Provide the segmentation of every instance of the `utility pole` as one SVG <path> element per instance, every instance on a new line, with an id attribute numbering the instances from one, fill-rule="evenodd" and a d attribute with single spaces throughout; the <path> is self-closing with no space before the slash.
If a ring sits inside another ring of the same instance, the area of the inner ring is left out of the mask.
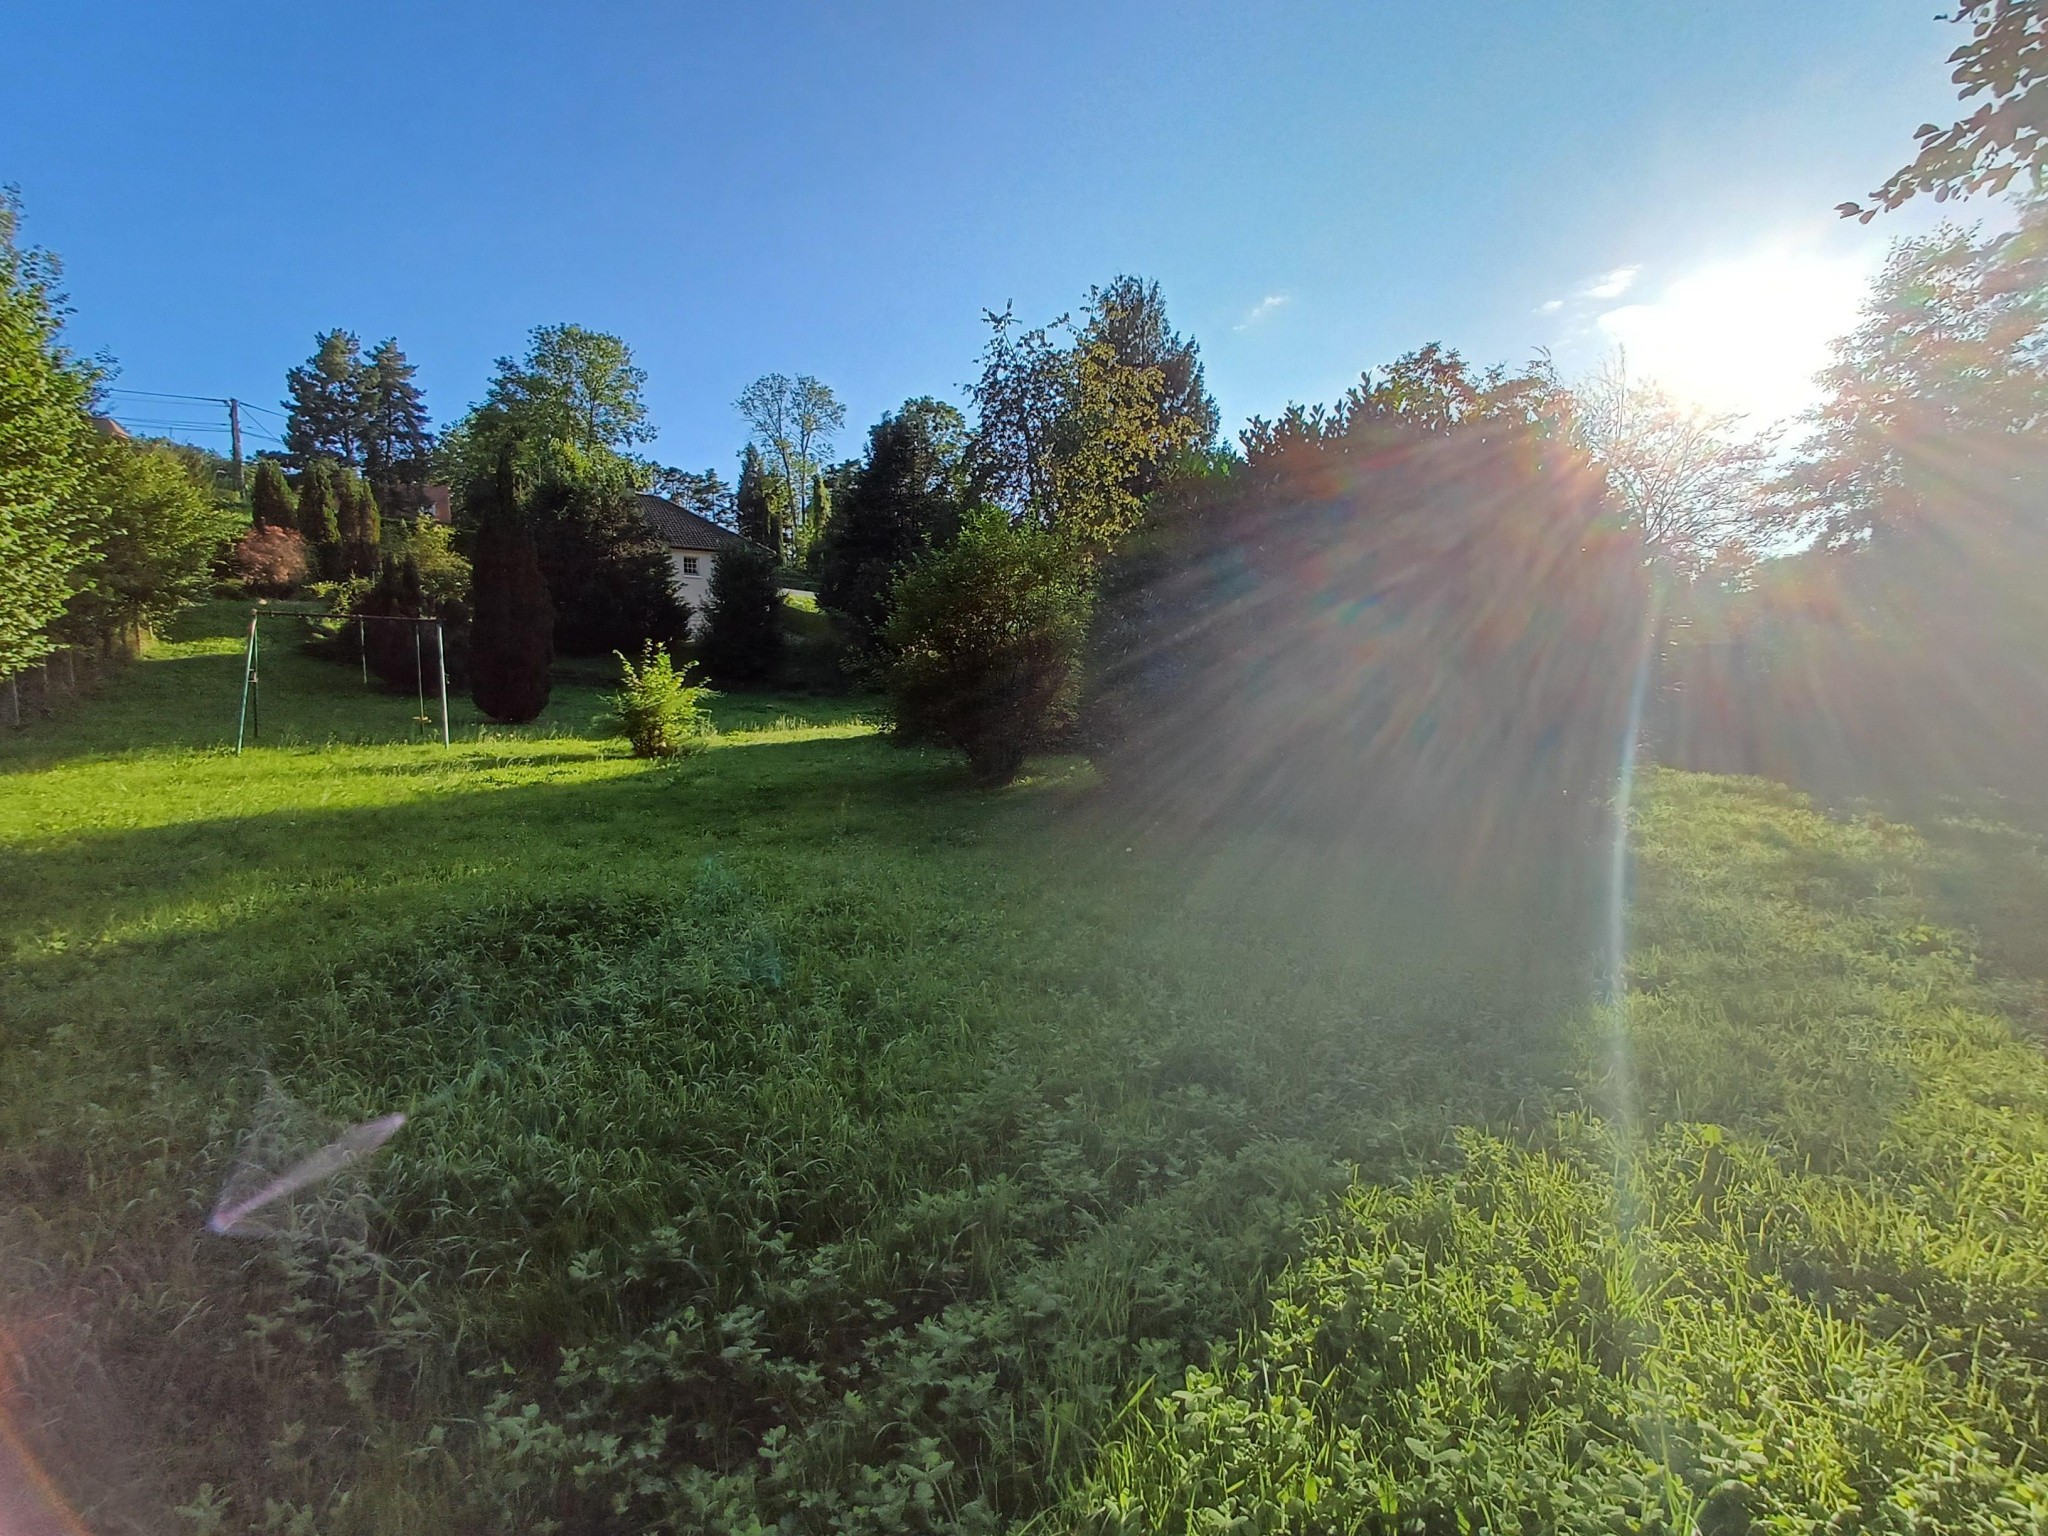
<path id="1" fill-rule="evenodd" d="M 240 408 L 238 399 L 230 398 L 225 402 L 228 406 L 231 435 L 231 451 L 238 497 L 246 494 Z"/>

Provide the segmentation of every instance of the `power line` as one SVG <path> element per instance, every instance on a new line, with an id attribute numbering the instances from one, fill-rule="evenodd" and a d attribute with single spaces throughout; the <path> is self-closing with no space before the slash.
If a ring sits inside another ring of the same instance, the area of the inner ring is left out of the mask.
<path id="1" fill-rule="evenodd" d="M 139 396 L 150 398 L 214 404 L 227 404 L 227 397 L 204 397 L 196 395 L 138 390 L 119 387 L 108 387 L 104 392 L 109 394 Z"/>

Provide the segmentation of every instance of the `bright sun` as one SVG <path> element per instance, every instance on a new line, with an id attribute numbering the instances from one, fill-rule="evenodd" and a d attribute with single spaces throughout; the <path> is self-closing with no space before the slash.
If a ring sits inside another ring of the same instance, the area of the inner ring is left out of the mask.
<path id="1" fill-rule="evenodd" d="M 1759 429 L 1810 406 L 1818 396 L 1812 376 L 1829 362 L 1829 342 L 1852 328 L 1872 270 L 1867 256 L 1824 256 L 1777 248 L 1701 267 L 1668 283 L 1659 297 L 1601 312 L 1596 323 L 1606 338 L 1625 350 L 1631 371 L 1653 378 L 1673 394 L 1717 412 L 1741 412 L 1748 428 Z"/>

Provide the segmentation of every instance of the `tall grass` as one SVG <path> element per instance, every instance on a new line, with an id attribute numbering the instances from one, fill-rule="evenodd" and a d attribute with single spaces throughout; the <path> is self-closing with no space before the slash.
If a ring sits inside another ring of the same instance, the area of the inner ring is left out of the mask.
<path id="1" fill-rule="evenodd" d="M 1190 861 L 1165 838 L 1107 837 L 1079 768 L 1054 762 L 997 798 L 972 790 L 951 761 L 882 745 L 851 704 L 719 698 L 717 744 L 678 766 L 636 763 L 574 717 L 432 746 L 347 738 L 389 700 L 337 693 L 325 703 L 335 741 L 221 754 L 190 722 L 238 666 L 231 646 L 197 636 L 136 669 L 93 720 L 8 744 L 0 806 L 0 1018 L 0 1316 L 19 1321 L 38 1445 L 96 1528 L 262 1530 L 997 1529 L 1048 1509 L 1137 1381 L 1179 1372 L 1256 1316 L 1264 1285 L 1351 1170 L 1425 1167 L 1451 1153 L 1459 1122 L 1517 1123 L 1569 1079 L 1557 1032 L 1585 964 L 1514 915 L 1390 901 L 1381 876 L 1304 890 L 1298 845 L 1254 840 Z M 408 1110 L 399 1138 L 260 1239 L 218 1239 L 202 1229 L 215 1193 L 273 1092 L 318 1127 Z"/>
<path id="2" fill-rule="evenodd" d="M 1588 1017 L 1587 1106 L 1621 1118 L 1565 1117 L 1536 1137 L 1466 1132 L 1463 1168 L 1394 1185 L 1357 1184 L 1273 1293 L 1268 1320 L 1219 1357 L 1140 1396 L 1073 1501 L 1076 1518 L 1099 1527 L 1142 1530 L 2011 1531 L 2048 1525 L 2048 1334 L 2048 1070 L 2035 1043 L 2016 1037 L 1961 936 L 1926 923 L 1914 885 L 1928 875 L 1929 850 L 1905 828 L 1828 820 L 1777 786 L 1661 773 L 1640 816 L 1637 945 L 1623 1018 Z"/>

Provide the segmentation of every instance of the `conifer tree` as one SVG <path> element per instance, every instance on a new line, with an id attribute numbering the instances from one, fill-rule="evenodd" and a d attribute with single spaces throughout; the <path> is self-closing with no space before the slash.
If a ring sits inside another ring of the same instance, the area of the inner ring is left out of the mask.
<path id="1" fill-rule="evenodd" d="M 380 508 L 394 515 L 413 516 L 423 502 L 433 441 L 423 396 L 415 380 L 416 371 L 393 339 L 386 339 L 373 350 L 359 374 L 363 472 Z"/>
<path id="2" fill-rule="evenodd" d="M 472 618 L 469 636 L 469 664 L 472 698 L 484 715 L 504 723 L 522 723 L 535 719 L 546 706 L 550 692 L 553 610 L 533 539 L 518 500 L 513 470 L 514 454 L 509 445 L 501 450 L 494 475 L 466 497 L 473 526 Z"/>
<path id="3" fill-rule="evenodd" d="M 771 495 L 767 470 L 756 447 L 750 442 L 744 449 L 735 497 L 735 509 L 739 532 L 756 543 L 773 550 L 780 550 L 780 532 Z"/>
<path id="4" fill-rule="evenodd" d="M 783 648 L 781 621 L 782 600 L 775 576 L 776 561 L 768 550 L 752 545 L 719 554 L 710 581 L 702 651 L 705 664 L 714 679 L 726 683 L 758 683 L 771 679 L 780 668 Z"/>
<path id="5" fill-rule="evenodd" d="M 381 520 L 376 499 L 368 482 L 352 469 L 343 468 L 335 480 L 336 523 L 345 574 L 365 576 L 375 574 L 379 568 L 381 537 Z"/>
<path id="6" fill-rule="evenodd" d="M 333 470 L 329 460 L 316 459 L 301 473 L 297 495 L 298 529 L 312 549 L 323 576 L 331 578 L 341 574 L 341 546 L 336 517 L 336 491 Z"/>
<path id="7" fill-rule="evenodd" d="M 358 339 L 350 333 L 337 329 L 316 335 L 316 353 L 306 364 L 287 372 L 287 423 L 284 435 L 288 457 L 303 471 L 317 458 L 329 458 L 348 465 L 359 465 L 363 433 L 363 362 Z"/>
<path id="8" fill-rule="evenodd" d="M 251 511 L 253 526 L 295 529 L 299 527 L 297 503 L 281 466 L 275 459 L 265 458 L 257 462 L 251 490 Z"/>

